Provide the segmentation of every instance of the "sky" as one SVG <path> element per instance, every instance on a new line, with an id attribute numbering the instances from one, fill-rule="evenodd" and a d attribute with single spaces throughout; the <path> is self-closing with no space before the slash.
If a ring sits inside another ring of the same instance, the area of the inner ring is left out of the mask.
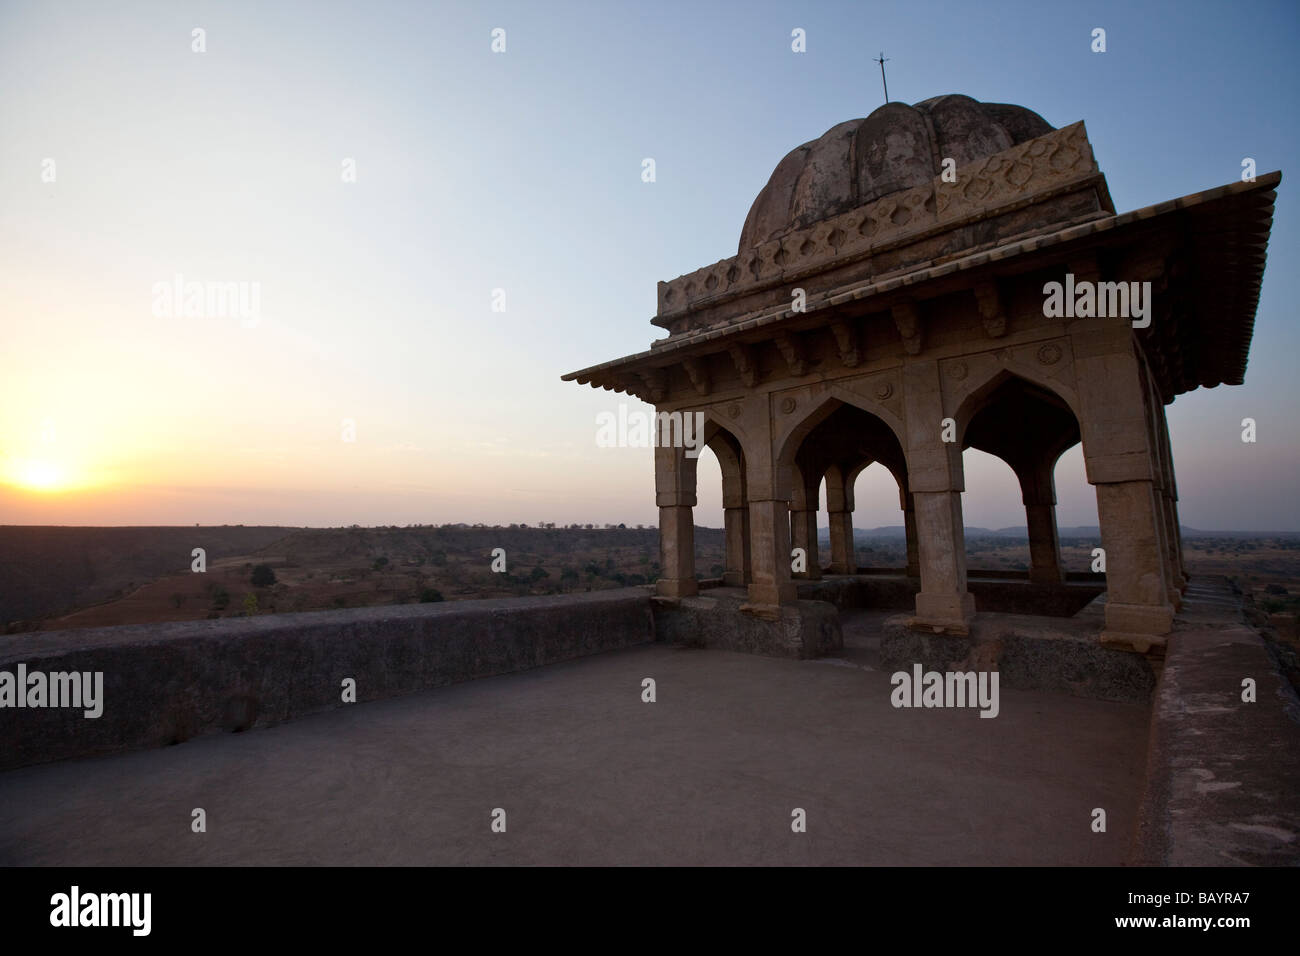
<path id="1" fill-rule="evenodd" d="M 1299 530 L 1300 408 L 1296 187 L 1300 3 L 1163 3 L 570 3 L 0 2 L 0 524 L 168 524 L 657 523 L 650 450 L 596 446 L 596 415 L 637 399 L 559 381 L 561 374 L 649 347 L 658 283 L 734 254 L 746 211 L 784 154 L 842 121 L 867 115 L 883 101 L 876 53 L 886 52 L 890 98 L 912 103 L 949 92 L 1028 106 L 1057 128 L 1082 119 L 1119 212 L 1239 180 L 1244 156 L 1283 174 L 1245 385 L 1183 394 L 1168 410 L 1184 525 L 1200 529 Z M 964 511 L 968 526 L 1024 525 L 1018 488 L 1005 463 L 967 451 Z M 1058 523 L 1095 524 L 1097 507 L 1076 446 L 1057 466 Z M 901 524 L 894 483 L 877 465 L 857 485 L 857 527 Z M 213 299 L 195 316 L 165 294 L 178 279 L 241 291 L 245 311 Z M 697 524 L 721 525 L 718 466 L 704 453 Z M 1242 418 L 1257 419 L 1257 442 L 1241 442 Z M 1091 52 L 1093 28 L 1106 29 L 1107 52 Z M 806 31 L 806 53 L 791 51 L 793 29 Z M 642 182 L 642 159 L 655 159 L 655 182 Z M 492 52 L 496 28 L 505 31 L 505 52 Z"/>

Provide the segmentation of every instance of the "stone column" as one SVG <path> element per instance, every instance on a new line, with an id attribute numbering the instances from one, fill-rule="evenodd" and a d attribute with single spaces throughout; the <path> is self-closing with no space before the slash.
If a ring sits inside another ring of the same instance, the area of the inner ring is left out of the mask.
<path id="1" fill-rule="evenodd" d="M 1189 580 L 1185 564 L 1177 506 L 1176 478 L 1166 415 L 1162 404 L 1157 410 L 1157 418 L 1163 452 L 1165 490 L 1168 526 L 1166 537 L 1173 552 L 1173 574 L 1174 584 L 1180 593 L 1185 591 Z"/>
<path id="2" fill-rule="evenodd" d="M 693 531 L 693 507 L 688 505 L 660 506 L 660 531 L 661 575 L 657 584 L 657 593 L 666 597 L 679 597 L 692 596 L 698 593 L 698 584 L 695 577 L 695 561 Z"/>
<path id="3" fill-rule="evenodd" d="M 1106 558 L 1107 601 L 1102 641 L 1146 653 L 1154 644 L 1163 644 L 1163 638 L 1172 628 L 1174 610 L 1169 602 L 1165 570 L 1165 556 L 1160 550 L 1156 494 L 1152 481 L 1139 480 L 1096 484 L 1098 512 Z"/>
<path id="4" fill-rule="evenodd" d="M 847 483 L 845 470 L 838 467 L 831 467 L 826 473 L 827 500 L 831 554 L 830 572 L 837 574 L 853 574 L 857 571 L 852 522 L 853 502 L 853 488 Z"/>
<path id="5" fill-rule="evenodd" d="M 920 576 L 920 567 L 915 506 L 913 494 L 900 491 L 903 509 L 906 544 L 906 563 L 905 574 L 909 577 L 915 578 Z"/>
<path id="6" fill-rule="evenodd" d="M 752 578 L 748 588 L 749 600 L 743 609 L 768 617 L 779 617 L 779 604 L 793 602 L 796 597 L 796 590 L 790 574 L 791 557 L 789 503 L 781 498 L 750 501 L 750 515 Z"/>
<path id="7" fill-rule="evenodd" d="M 1148 420 L 1136 337 L 1129 324 L 1109 319 L 1081 319 L 1068 326 L 1081 410 L 1079 416 L 1088 481 L 1096 488 L 1101 536 L 1106 558 L 1107 603 L 1101 641 L 1117 648 L 1146 652 L 1165 643 L 1174 621 L 1166 577 L 1167 552 L 1162 543 L 1163 525 L 1155 489 L 1158 461 Z"/>
<path id="8" fill-rule="evenodd" d="M 1059 537 L 1055 512 L 1055 497 L 1053 471 L 1055 463 L 1055 457 L 1050 461 L 1042 460 L 1020 467 L 1016 471 L 1022 490 L 1022 499 L 1025 506 L 1030 554 L 1030 582 L 1040 584 L 1063 584 L 1064 578 L 1061 563 Z"/>
<path id="9" fill-rule="evenodd" d="M 913 362 L 903 367 L 903 393 L 906 422 L 906 463 L 909 489 L 914 505 L 921 589 L 916 598 L 916 614 L 912 625 L 939 633 L 967 634 L 975 611 L 974 599 L 967 589 L 966 561 L 961 503 L 962 479 L 960 443 L 943 441 L 946 411 L 938 364 L 934 360 Z"/>
<path id="10" fill-rule="evenodd" d="M 696 503 L 695 482 L 695 460 L 686 458 L 681 448 L 657 445 L 655 453 L 657 503 L 659 508 L 661 571 L 656 590 L 660 596 L 674 598 L 697 595 L 698 585 L 695 576 L 695 556 L 693 526 L 693 508 Z"/>
<path id="11" fill-rule="evenodd" d="M 748 583 L 750 561 L 749 526 L 748 505 L 724 508 L 725 562 L 724 583 L 729 586 L 738 587 Z"/>
<path id="12" fill-rule="evenodd" d="M 794 498 L 791 504 L 791 530 L 792 548 L 804 548 L 807 559 L 807 571 L 794 573 L 795 578 L 815 580 L 822 578 L 818 551 L 817 528 L 820 477 L 816 485 L 809 486 L 801 471 L 796 477 L 794 485 Z"/>
<path id="13" fill-rule="evenodd" d="M 969 622 L 975 611 L 973 596 L 967 591 L 966 562 L 960 493 L 956 491 L 924 492 L 913 492 L 917 524 L 921 589 L 916 598 L 917 623 L 936 630 L 962 634 L 969 633 Z"/>
<path id="14" fill-rule="evenodd" d="M 723 476 L 724 533 L 725 551 L 723 582 L 728 586 L 739 587 L 748 584 L 750 573 L 749 517 L 744 478 L 739 472 L 739 464 L 737 461 L 737 474 Z"/>

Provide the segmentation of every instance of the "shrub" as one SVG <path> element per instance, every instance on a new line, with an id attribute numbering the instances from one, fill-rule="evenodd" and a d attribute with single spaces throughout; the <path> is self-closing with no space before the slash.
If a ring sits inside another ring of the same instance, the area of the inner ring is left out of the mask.
<path id="1" fill-rule="evenodd" d="M 445 600 L 443 595 L 439 590 L 432 588 L 426 588 L 421 591 L 420 600 L 421 603 L 430 603 L 441 602 Z"/>
<path id="2" fill-rule="evenodd" d="M 254 587 L 267 587 L 276 583 L 276 577 L 273 570 L 269 565 L 264 564 L 260 564 L 252 569 L 251 582 Z"/>

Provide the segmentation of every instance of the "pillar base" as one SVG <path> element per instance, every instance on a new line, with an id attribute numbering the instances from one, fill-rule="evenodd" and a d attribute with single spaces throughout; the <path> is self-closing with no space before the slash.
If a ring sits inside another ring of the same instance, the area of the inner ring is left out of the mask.
<path id="1" fill-rule="evenodd" d="M 1133 652 L 1140 654 L 1149 654 L 1160 657 L 1164 656 L 1167 643 L 1167 635 L 1154 635 L 1129 632 L 1113 631 L 1108 629 L 1101 632 L 1100 641 L 1102 645 L 1116 650 Z"/>
<path id="2" fill-rule="evenodd" d="M 1172 630 L 1174 613 L 1171 605 L 1144 605 L 1107 603 L 1105 607 L 1105 627 L 1107 631 L 1144 634 L 1152 636 L 1166 635 Z"/>
<path id="3" fill-rule="evenodd" d="M 791 580 L 778 585 L 750 583 L 748 587 L 748 603 L 757 606 L 775 606 L 791 603 L 797 599 L 796 586 Z"/>
<path id="4" fill-rule="evenodd" d="M 676 579 L 660 578 L 656 583 L 656 593 L 662 597 L 676 598 L 697 596 L 698 592 L 698 582 L 693 579 Z"/>
<path id="5" fill-rule="evenodd" d="M 1039 568 L 1031 567 L 1029 574 L 1029 579 L 1031 583 L 1039 584 L 1060 585 L 1064 583 L 1065 579 L 1063 572 L 1059 567 Z"/>
<path id="6" fill-rule="evenodd" d="M 947 634 L 968 635 L 975 610 L 974 598 L 969 592 L 953 593 L 922 592 L 916 594 L 916 616 L 908 621 L 909 627 Z"/>
<path id="7" fill-rule="evenodd" d="M 739 607 L 740 612 L 765 621 L 779 621 L 782 617 L 782 606 L 777 604 L 765 604 L 746 602 Z"/>

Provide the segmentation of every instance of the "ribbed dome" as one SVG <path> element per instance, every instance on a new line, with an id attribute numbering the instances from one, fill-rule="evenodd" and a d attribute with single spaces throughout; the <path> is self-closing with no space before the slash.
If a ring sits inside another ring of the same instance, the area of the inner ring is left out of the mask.
<path id="1" fill-rule="evenodd" d="M 950 156 L 959 167 L 1054 130 L 1037 113 L 1016 105 L 982 103 L 964 95 L 949 94 L 914 104 L 888 103 L 864 118 L 837 124 L 818 139 L 795 148 L 779 164 L 752 206 L 741 233 L 740 252 L 886 195 L 927 183 L 942 172 L 942 160 Z"/>

